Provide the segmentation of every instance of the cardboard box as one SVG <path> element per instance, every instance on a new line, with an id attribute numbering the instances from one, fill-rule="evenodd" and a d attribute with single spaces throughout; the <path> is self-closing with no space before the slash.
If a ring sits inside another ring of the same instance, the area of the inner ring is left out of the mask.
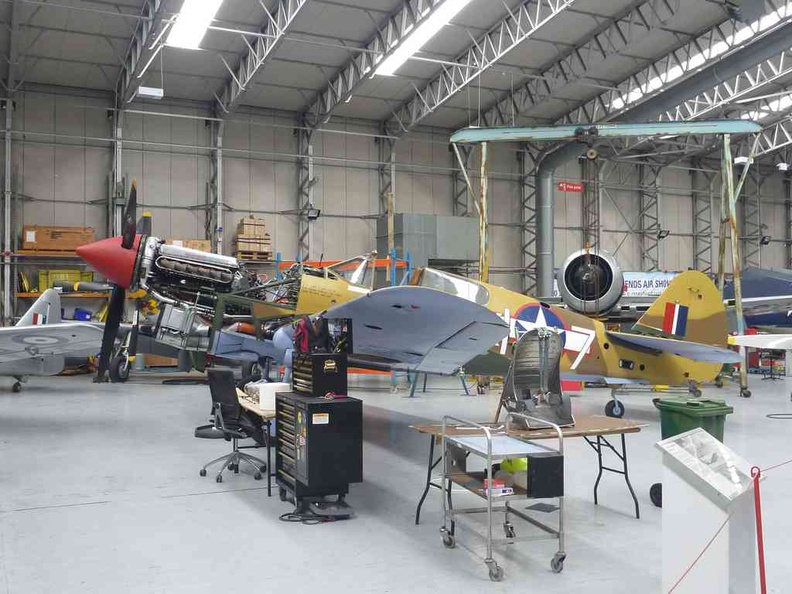
<path id="1" fill-rule="evenodd" d="M 144 354 L 144 361 L 146 367 L 174 367 L 178 366 L 178 359 L 152 354 Z"/>
<path id="2" fill-rule="evenodd" d="M 93 242 L 95 238 L 94 229 L 89 227 L 63 227 L 37 226 L 24 226 L 22 236 L 22 250 L 75 251 L 77 247 Z"/>
<path id="3" fill-rule="evenodd" d="M 252 238 L 264 238 L 268 236 L 266 232 L 266 223 L 265 219 L 251 216 L 243 218 L 238 224 L 237 229 L 237 235 Z"/>
<path id="4" fill-rule="evenodd" d="M 234 243 L 234 247 L 235 251 L 246 252 L 266 252 L 268 253 L 272 251 L 270 238 L 265 239 L 244 237 L 237 237 Z"/>
<path id="5" fill-rule="evenodd" d="M 166 243 L 171 245 L 207 252 L 211 252 L 211 241 L 206 239 L 180 239 L 170 238 L 166 239 Z"/>

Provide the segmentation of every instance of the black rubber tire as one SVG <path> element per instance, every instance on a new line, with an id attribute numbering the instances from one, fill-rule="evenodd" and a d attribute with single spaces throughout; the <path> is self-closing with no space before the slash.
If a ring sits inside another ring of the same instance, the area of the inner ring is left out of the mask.
<path id="1" fill-rule="evenodd" d="M 455 536 L 448 532 L 444 532 L 442 536 L 442 541 L 445 547 L 451 549 L 455 548 Z"/>
<path id="2" fill-rule="evenodd" d="M 256 480 L 258 481 L 262 479 L 262 474 L 258 472 L 257 471 L 254 475 L 254 480 Z"/>
<path id="3" fill-rule="evenodd" d="M 280 501 L 285 502 L 288 500 L 288 495 L 286 490 L 282 488 L 279 488 L 279 495 Z"/>
<path id="4" fill-rule="evenodd" d="M 746 388 L 740 390 L 740 396 L 746 398 L 750 398 L 752 394 L 750 390 Z"/>
<path id="5" fill-rule="evenodd" d="M 625 408 L 622 402 L 617 400 L 610 400 L 605 407 L 605 415 L 609 417 L 616 418 L 621 418 L 624 416 Z"/>
<path id="6" fill-rule="evenodd" d="M 513 525 L 509 523 L 504 523 L 503 527 L 506 538 L 515 538 L 516 536 L 516 532 Z"/>
<path id="7" fill-rule="evenodd" d="M 724 382 L 723 378 L 719 377 L 715 379 L 715 386 L 719 388 L 723 388 L 724 384 Z"/>
<path id="8" fill-rule="evenodd" d="M 22 384 L 18 381 L 12 385 L 12 391 L 13 393 L 17 393 L 21 392 L 22 388 Z"/>
<path id="9" fill-rule="evenodd" d="M 503 568 L 498 565 L 489 568 L 489 576 L 490 580 L 495 582 L 499 582 L 503 580 L 504 574 Z"/>
<path id="10" fill-rule="evenodd" d="M 659 508 L 662 508 L 662 483 L 655 483 L 651 485 L 649 492 L 650 499 L 653 504 L 654 505 Z"/>
<path id="11" fill-rule="evenodd" d="M 691 395 L 697 398 L 701 397 L 702 395 L 702 391 L 699 389 L 695 389 L 691 391 Z"/>
<path id="12" fill-rule="evenodd" d="M 110 361 L 108 371 L 111 382 L 116 383 L 122 383 L 127 381 L 129 377 L 129 365 L 126 357 L 122 355 L 114 356 Z"/>
<path id="13" fill-rule="evenodd" d="M 199 475 L 202 477 L 204 477 L 208 474 L 207 473 L 206 469 L 202 469 L 199 471 Z"/>
<path id="14" fill-rule="evenodd" d="M 259 467 L 259 471 L 262 473 L 265 473 L 267 470 L 267 466 L 265 465 L 263 465 Z"/>
<path id="15" fill-rule="evenodd" d="M 563 556 L 555 555 L 551 560 L 551 570 L 555 573 L 560 573 L 563 571 L 563 567 L 565 559 L 565 555 Z"/>
<path id="16" fill-rule="evenodd" d="M 218 474 L 216 478 L 216 482 L 218 483 L 222 483 L 223 481 L 222 475 Z"/>

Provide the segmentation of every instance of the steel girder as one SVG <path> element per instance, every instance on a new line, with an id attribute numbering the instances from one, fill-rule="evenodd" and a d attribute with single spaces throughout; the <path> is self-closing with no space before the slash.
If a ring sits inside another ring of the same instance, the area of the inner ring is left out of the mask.
<path id="1" fill-rule="evenodd" d="M 314 132 L 306 126 L 301 126 L 296 131 L 298 142 L 298 179 L 297 206 L 298 226 L 297 233 L 298 237 L 297 256 L 297 261 L 305 261 L 311 259 L 312 237 L 311 228 L 312 224 L 308 217 L 308 210 L 313 204 L 313 188 L 317 181 L 314 174 L 314 162 L 312 138 Z"/>
<path id="2" fill-rule="evenodd" d="M 639 218 L 640 224 L 641 260 L 641 267 L 643 271 L 654 271 L 659 270 L 659 244 L 660 240 L 659 233 L 661 229 L 659 214 L 659 188 L 658 179 L 661 171 L 661 167 L 639 164 L 640 210 Z"/>
<path id="3" fill-rule="evenodd" d="M 378 146 L 378 150 L 379 206 L 379 213 L 382 214 L 388 212 L 388 204 L 395 199 L 396 157 L 396 152 L 395 148 L 396 140 L 387 136 L 383 136 L 376 139 Z"/>
<path id="4" fill-rule="evenodd" d="M 783 181 L 783 187 L 785 211 L 785 268 L 792 268 L 792 180 L 787 174 Z"/>
<path id="5" fill-rule="evenodd" d="M 512 11 L 508 15 L 474 43 L 450 65 L 444 65 L 441 73 L 424 87 L 416 92 L 415 96 L 395 110 L 392 117 L 386 122 L 386 128 L 391 134 L 398 135 L 406 132 L 445 103 L 500 60 L 508 53 L 573 4 L 574 0 L 525 0 L 519 7 Z"/>
<path id="6" fill-rule="evenodd" d="M 540 147 L 527 143 L 518 154 L 521 164 L 521 206 L 522 218 L 521 223 L 522 245 L 523 289 L 525 294 L 531 295 L 535 294 L 537 285 L 537 274 L 536 261 L 537 257 L 536 234 L 536 171 L 541 155 Z"/>
<path id="7" fill-rule="evenodd" d="M 742 207 L 742 227 L 741 232 L 743 260 L 743 267 L 761 267 L 761 240 L 763 227 L 761 220 L 761 191 L 763 178 L 753 166 L 749 171 L 741 197 Z"/>
<path id="8" fill-rule="evenodd" d="M 210 159 L 210 178 L 207 188 L 207 200 L 205 216 L 205 237 L 211 241 L 211 247 L 214 253 L 223 254 L 224 216 L 224 163 L 223 146 L 225 127 L 225 121 L 213 121 L 212 126 L 212 153 Z"/>
<path id="9" fill-rule="evenodd" d="M 583 182 L 582 207 L 582 225 L 583 245 L 595 251 L 600 248 L 601 219 L 600 178 L 600 160 L 583 159 L 581 163 L 581 178 Z"/>
<path id="10" fill-rule="evenodd" d="M 121 109 L 133 99 L 139 85 L 139 79 L 153 60 L 161 50 L 162 46 L 159 41 L 164 32 L 163 26 L 164 8 L 165 3 L 161 0 L 146 0 L 141 12 L 142 19 L 138 21 L 116 84 L 116 107 Z"/>
<path id="11" fill-rule="evenodd" d="M 20 24 L 20 2 L 14 0 L 11 5 L 11 21 L 8 42 L 7 53 L 8 69 L 5 84 L 6 88 L 3 163 L 3 256 L 3 325 L 8 326 L 13 322 L 12 299 L 12 283 L 10 255 L 13 249 L 12 224 L 11 225 L 13 192 L 12 183 L 12 137 L 14 102 L 13 98 L 17 87 L 16 76 L 19 55 L 18 51 Z"/>
<path id="12" fill-rule="evenodd" d="M 583 122 L 595 122 L 609 120 L 627 112 L 639 102 L 651 96 L 658 95 L 686 76 L 716 62 L 745 44 L 745 37 L 741 33 L 748 25 L 730 20 L 726 20 L 651 64 L 639 72 L 630 76 L 611 89 L 584 103 L 561 118 L 558 123 L 572 124 Z M 781 4 L 776 0 L 766 0 L 767 12 L 777 10 Z M 787 14 L 781 22 L 789 19 Z"/>
<path id="13" fill-rule="evenodd" d="M 453 197 L 452 211 L 455 216 L 468 216 L 470 213 L 470 206 L 472 197 L 470 189 L 465 178 L 465 174 L 460 170 L 460 166 L 456 159 L 452 158 L 454 170 L 452 177 L 452 187 Z M 472 165 L 473 145 L 458 145 L 458 149 L 466 170 L 470 169 Z"/>
<path id="14" fill-rule="evenodd" d="M 235 68 L 231 68 L 224 58 L 220 57 L 230 76 L 221 90 L 215 94 L 217 116 L 221 117 L 232 113 L 238 107 L 242 97 L 266 62 L 270 59 L 275 50 L 279 46 L 300 10 L 307 4 L 308 0 L 278 0 L 276 7 L 271 13 L 261 0 L 259 3 L 267 15 L 261 27 L 262 36 L 257 36 L 251 44 L 243 34 L 242 37 L 247 47 L 247 51 Z"/>
<path id="15" fill-rule="evenodd" d="M 712 174 L 701 170 L 699 165 L 699 169 L 691 170 L 691 197 L 693 224 L 693 254 L 694 260 L 693 265 L 694 269 L 704 272 L 712 272 L 713 210 L 713 183 L 716 177 Z"/>
<path id="16" fill-rule="evenodd" d="M 566 86 L 585 78 L 593 65 L 625 50 L 630 44 L 640 40 L 654 28 L 664 24 L 678 12 L 681 4 L 679 0 L 647 0 L 631 8 L 627 12 L 600 29 L 590 37 L 536 77 L 529 80 L 500 100 L 482 114 L 479 125 L 486 127 L 512 125 L 513 116 L 524 114 L 544 101 L 555 96 Z"/>
<path id="17" fill-rule="evenodd" d="M 443 0 L 405 0 L 403 6 L 388 18 L 365 45 L 362 51 L 358 52 L 343 66 L 320 92 L 303 116 L 309 126 L 318 127 L 328 122 L 335 110 L 351 98 L 359 87 L 374 70 L 381 60 L 388 56 L 415 27 L 434 13 L 437 8 L 443 4 Z"/>
<path id="18" fill-rule="evenodd" d="M 781 120 L 772 124 L 764 129 L 760 134 L 759 146 L 757 152 L 757 158 L 763 157 L 772 153 L 777 153 L 780 149 L 792 146 L 792 120 L 788 115 Z"/>

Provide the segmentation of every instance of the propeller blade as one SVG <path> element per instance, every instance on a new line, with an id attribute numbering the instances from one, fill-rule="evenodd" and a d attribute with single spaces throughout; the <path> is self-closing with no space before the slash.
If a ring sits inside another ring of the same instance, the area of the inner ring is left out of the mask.
<path id="1" fill-rule="evenodd" d="M 137 225 L 137 233 L 146 236 L 150 236 L 152 231 L 152 220 L 150 212 L 146 211 L 142 215 L 138 220 Z"/>
<path id="2" fill-rule="evenodd" d="M 109 304 L 107 319 L 106 318 L 102 342 L 99 363 L 96 376 L 94 382 L 102 382 L 107 381 L 106 375 L 112 355 L 118 330 L 122 319 L 125 297 L 125 290 L 121 287 L 117 286 L 113 288 Z"/>
<path id="3" fill-rule="evenodd" d="M 137 194 L 137 185 L 134 179 L 132 183 L 129 197 L 124 215 L 123 224 L 122 247 L 125 249 L 132 249 L 136 234 L 136 224 Z"/>

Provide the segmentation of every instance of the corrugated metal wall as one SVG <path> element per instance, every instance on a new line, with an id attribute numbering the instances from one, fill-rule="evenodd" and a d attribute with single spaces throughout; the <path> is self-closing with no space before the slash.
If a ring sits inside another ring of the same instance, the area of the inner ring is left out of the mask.
<path id="1" fill-rule="evenodd" d="M 13 149 L 14 184 L 19 196 L 14 221 L 17 232 L 23 224 L 93 225 L 99 237 L 104 234 L 107 190 L 112 161 L 112 120 L 107 100 L 26 91 L 18 96 Z M 204 210 L 210 173 L 211 130 L 199 109 L 154 104 L 150 109 L 180 117 L 126 113 L 123 158 L 125 175 L 139 181 L 140 203 L 153 213 L 153 233 L 165 237 L 204 237 Z M 288 260 L 296 255 L 297 216 L 282 212 L 297 209 L 297 142 L 292 119 L 282 115 L 258 115 L 227 124 L 225 138 L 224 200 L 231 210 L 226 216 L 224 240 L 228 252 L 238 219 L 252 213 L 267 219 L 275 248 Z M 314 253 L 329 259 L 346 258 L 375 248 L 376 216 L 379 210 L 376 127 L 350 122 L 337 133 L 316 133 L 313 140 L 318 182 L 314 189 L 314 203 L 324 214 L 314 225 Z M 396 142 L 395 208 L 399 212 L 452 215 L 452 172 L 454 163 L 445 132 L 415 133 Z M 521 267 L 520 164 L 513 146 L 496 146 L 492 152 L 490 209 L 493 281 L 517 289 L 522 284 L 518 275 L 507 270 Z M 639 270 L 642 261 L 639 228 L 638 174 L 634 165 L 619 164 L 618 182 L 602 198 L 602 247 L 616 254 L 624 270 Z M 686 169 L 665 169 L 659 179 L 661 226 L 674 234 L 660 243 L 660 269 L 684 270 L 693 263 L 691 179 Z M 763 232 L 775 240 L 761 250 L 763 266 L 784 266 L 785 217 L 780 174 L 765 178 L 761 193 Z M 556 265 L 560 265 L 570 252 L 582 247 L 581 216 L 582 194 L 556 193 Z M 572 162 L 558 172 L 557 179 L 581 180 L 580 164 Z M 716 187 L 713 232 L 717 233 L 718 192 Z M 713 244 L 713 262 L 717 259 L 717 242 Z"/>

